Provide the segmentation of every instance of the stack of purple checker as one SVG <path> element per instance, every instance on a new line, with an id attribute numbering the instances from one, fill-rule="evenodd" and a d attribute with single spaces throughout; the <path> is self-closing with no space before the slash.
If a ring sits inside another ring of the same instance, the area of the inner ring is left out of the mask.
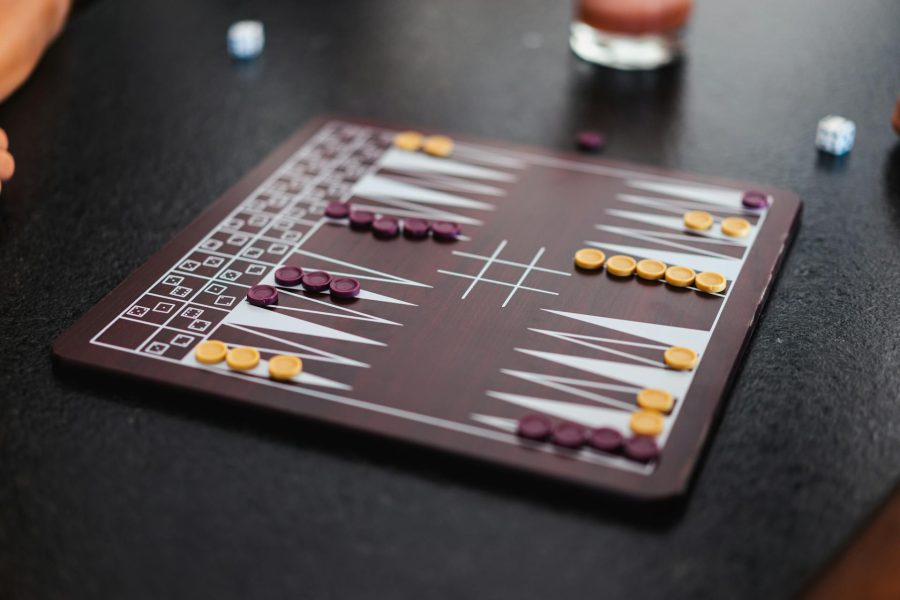
<path id="1" fill-rule="evenodd" d="M 762 210 L 768 208 L 769 204 L 769 196 L 763 192 L 751 190 L 744 193 L 742 200 L 742 203 L 744 207 L 755 210 Z"/>
<path id="2" fill-rule="evenodd" d="M 360 293 L 361 287 L 359 282 L 355 279 L 348 277 L 339 277 L 332 279 L 329 285 L 330 292 L 333 297 L 348 299 L 356 297 Z"/>
<path id="3" fill-rule="evenodd" d="M 347 218 L 350 214 L 350 207 L 348 204 L 338 201 L 333 201 L 328 203 L 324 211 L 326 216 L 332 219 L 339 220 Z"/>
<path id="4" fill-rule="evenodd" d="M 391 217 L 383 216 L 375 219 L 372 225 L 372 230 L 375 237 L 382 239 L 391 239 L 397 237 L 400 232 L 400 225 L 398 220 Z"/>
<path id="5" fill-rule="evenodd" d="M 301 284 L 302 280 L 304 274 L 302 268 L 290 265 L 286 265 L 275 270 L 274 278 L 277 285 L 287 287 L 294 287 Z"/>
<path id="6" fill-rule="evenodd" d="M 431 235 L 438 241 L 456 241 L 462 233 L 459 224 L 446 221 L 437 221 L 432 223 L 424 219 L 412 217 L 406 218 L 401 221 L 393 217 L 383 215 L 379 216 L 370 211 L 353 209 L 348 203 L 332 202 L 326 206 L 325 213 L 329 218 L 338 220 L 348 218 L 350 228 L 355 231 L 371 231 L 375 237 L 386 240 L 398 237 L 402 233 L 408 239 L 417 240 L 424 239 Z"/>
<path id="7" fill-rule="evenodd" d="M 455 241 L 460 236 L 461 232 L 460 226 L 456 223 L 445 221 L 438 221 L 432 224 L 431 228 L 433 236 L 436 240 L 443 241 Z"/>
<path id="8" fill-rule="evenodd" d="M 403 220 L 403 233 L 406 238 L 411 239 L 422 239 L 427 238 L 431 230 L 431 224 L 426 220 L 418 218 L 408 218 Z"/>
<path id="9" fill-rule="evenodd" d="M 538 442 L 549 442 L 560 448 L 568 450 L 579 450 L 586 445 L 597 451 L 610 454 L 622 455 L 632 460 L 645 463 L 657 460 L 659 455 L 659 448 L 653 437 L 643 436 L 634 436 L 626 439 L 621 433 L 614 429 L 605 427 L 590 429 L 578 424 L 564 421 L 555 425 L 547 416 L 537 413 L 529 413 L 519 419 L 516 434 L 522 438 Z"/>
<path id="10" fill-rule="evenodd" d="M 253 305 L 263 307 L 274 305 L 278 303 L 278 293 L 275 287 L 268 285 L 256 285 L 249 288 L 247 295 L 248 302 Z"/>
<path id="11" fill-rule="evenodd" d="M 335 277 L 324 271 L 310 271 L 304 272 L 300 266 L 286 265 L 275 270 L 274 278 L 277 285 L 285 287 L 294 287 L 301 285 L 305 290 L 313 292 L 330 292 L 331 296 L 335 298 L 347 299 L 357 297 L 362 289 L 358 280 L 350 277 Z M 261 285 L 263 286 L 254 286 L 248 294 L 248 300 L 255 304 L 263 301 L 264 291 L 253 292 L 258 288 L 268 288 L 275 292 L 275 297 L 277 302 L 277 291 L 271 286 Z M 251 292 L 256 296 L 260 296 L 259 302 L 251 298 Z"/>
<path id="12" fill-rule="evenodd" d="M 594 153 L 600 152 L 606 146 L 606 136 L 601 132 L 589 130 L 578 132 L 575 139 L 576 147 L 583 152 Z"/>

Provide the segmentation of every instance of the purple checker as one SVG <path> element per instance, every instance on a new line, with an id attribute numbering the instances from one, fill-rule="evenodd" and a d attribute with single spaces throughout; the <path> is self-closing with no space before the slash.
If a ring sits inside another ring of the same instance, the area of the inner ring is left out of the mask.
<path id="1" fill-rule="evenodd" d="M 556 445 L 561 447 L 573 449 L 581 448 L 585 444 L 588 430 L 584 427 L 575 423 L 568 422 L 564 422 L 557 425 L 553 430 L 551 436 L 551 442 Z"/>
<path id="2" fill-rule="evenodd" d="M 370 229 L 374 220 L 374 215 L 372 212 L 360 210 L 355 210 L 350 213 L 350 228 L 359 231 L 366 231 Z"/>
<path id="3" fill-rule="evenodd" d="M 603 133 L 595 131 L 581 131 L 576 136 L 575 142 L 578 149 L 585 152 L 595 153 L 601 151 L 606 146 L 606 138 Z"/>
<path id="4" fill-rule="evenodd" d="M 413 239 L 421 239 L 427 237 L 431 227 L 427 220 L 416 218 L 409 218 L 403 220 L 403 232 L 405 237 Z"/>
<path id="5" fill-rule="evenodd" d="M 768 195 L 758 191 L 748 191 L 743 195 L 742 202 L 743 206 L 747 208 L 759 210 L 768 208 L 769 204 Z"/>
<path id="6" fill-rule="evenodd" d="M 616 453 L 622 450 L 624 439 L 621 433 L 616 430 L 611 428 L 604 427 L 593 430 L 589 435 L 588 440 L 588 444 L 593 448 L 600 451 L 610 453 Z"/>
<path id="7" fill-rule="evenodd" d="M 400 228 L 398 220 L 391 217 L 380 217 L 373 222 L 372 226 L 373 232 L 376 237 L 386 239 L 395 237 L 399 235 Z"/>
<path id="8" fill-rule="evenodd" d="M 640 462 L 645 463 L 653 461 L 659 456 L 659 448 L 654 439 L 648 436 L 635 436 L 624 441 L 624 453 L 627 458 Z"/>
<path id="9" fill-rule="evenodd" d="M 544 441 L 549 437 L 552 427 L 552 421 L 547 417 L 537 413 L 529 413 L 519 419 L 517 429 L 517 435 L 524 438 L 539 441 Z"/>
<path id="10" fill-rule="evenodd" d="M 350 208 L 347 204 L 337 201 L 333 201 L 328 203 L 324 211 L 326 216 L 333 219 L 344 219 L 348 217 L 350 213 Z"/>
<path id="11" fill-rule="evenodd" d="M 355 279 L 347 277 L 340 277 L 332 280 L 329 285 L 331 295 L 340 298 L 352 298 L 357 296 L 361 289 L 360 283 Z"/>
<path id="12" fill-rule="evenodd" d="M 329 286 L 332 280 L 331 275 L 323 271 L 306 272 L 302 277 L 302 284 L 303 288 L 309 291 L 321 292 L 329 289 Z"/>
<path id="13" fill-rule="evenodd" d="M 299 285 L 302 282 L 303 272 L 302 268 L 290 265 L 286 265 L 275 270 L 274 277 L 275 281 L 278 285 L 290 287 Z"/>
<path id="14" fill-rule="evenodd" d="M 461 232 L 459 225 L 456 223 L 444 221 L 437 221 L 432 224 L 432 231 L 435 238 L 444 241 L 453 241 L 457 239 Z"/>
<path id="15" fill-rule="evenodd" d="M 258 306 L 267 306 L 277 304 L 278 300 L 278 292 L 273 286 L 267 285 L 257 285 L 251 287 L 247 293 L 247 300 L 252 304 Z"/>

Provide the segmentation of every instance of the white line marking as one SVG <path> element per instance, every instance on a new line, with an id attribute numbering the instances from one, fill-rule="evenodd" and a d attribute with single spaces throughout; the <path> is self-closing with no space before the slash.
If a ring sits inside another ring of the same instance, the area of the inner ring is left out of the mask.
<path id="1" fill-rule="evenodd" d="M 445 274 L 474 280 L 476 277 L 471 275 L 443 270 L 438 270 L 438 272 Z M 515 285 L 510 283 L 495 280 L 482 277 L 479 281 L 510 287 L 515 287 Z M 519 286 L 519 289 L 522 289 L 552 295 L 560 295 L 556 292 L 525 286 Z"/>
<path id="2" fill-rule="evenodd" d="M 521 286 L 528 274 L 534 269 L 537 262 L 546 250 L 545 247 L 541 247 L 530 262 L 525 268 L 519 279 L 501 306 L 501 308 L 505 308 L 514 295 Z"/>
<path id="3" fill-rule="evenodd" d="M 594 341 L 610 343 L 661 350 L 666 350 L 669 346 L 654 344 L 631 342 L 607 338 L 592 336 L 581 334 L 574 334 L 534 328 L 528 328 L 528 330 L 556 337 L 560 337 L 564 339 L 573 338 L 592 340 Z"/>
<path id="4" fill-rule="evenodd" d="M 550 273 L 567 276 L 571 276 L 571 273 L 543 267 L 534 266 L 532 270 Z M 459 256 L 482 260 L 489 260 L 486 256 L 459 251 L 453 251 L 452 253 Z M 526 264 L 497 258 L 493 262 L 500 264 L 525 268 L 529 265 Z"/>
<path id="5" fill-rule="evenodd" d="M 485 263 L 476 277 L 474 277 L 472 282 L 460 298 L 465 300 L 470 292 L 481 279 L 492 263 L 504 248 L 507 244 L 507 240 L 502 240 L 491 256 Z"/>

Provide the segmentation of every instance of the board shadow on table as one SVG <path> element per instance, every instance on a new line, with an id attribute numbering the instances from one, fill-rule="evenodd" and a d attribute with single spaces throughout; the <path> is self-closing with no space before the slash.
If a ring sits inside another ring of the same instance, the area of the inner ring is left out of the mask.
<path id="1" fill-rule="evenodd" d="M 86 371 L 53 361 L 53 374 L 68 389 L 99 401 L 112 401 L 143 409 L 158 411 L 182 419 L 207 423 L 230 432 L 252 436 L 260 440 L 331 454 L 348 461 L 366 464 L 379 469 L 396 467 L 411 475 L 443 485 L 461 484 L 519 501 L 568 512 L 599 521 L 621 521 L 642 530 L 662 532 L 676 525 L 686 509 L 690 496 L 690 488 L 684 495 L 664 500 L 642 501 L 539 476 L 409 443 L 335 425 L 240 405 L 234 402 L 222 402 L 221 398 L 179 390 L 166 394 L 159 393 L 167 388 L 158 385 L 134 386 L 129 378 L 112 373 L 103 373 L 101 377 L 95 377 L 100 371 Z"/>

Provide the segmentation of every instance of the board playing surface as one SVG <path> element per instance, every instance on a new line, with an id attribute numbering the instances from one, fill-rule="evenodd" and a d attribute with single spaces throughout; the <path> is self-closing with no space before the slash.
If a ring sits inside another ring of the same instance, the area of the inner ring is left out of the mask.
<path id="1" fill-rule="evenodd" d="M 793 194 L 777 189 L 458 137 L 452 157 L 439 158 L 392 147 L 397 128 L 338 118 L 322 118 L 296 134 L 56 341 L 52 351 L 62 360 L 390 436 L 545 475 L 643 498 L 662 498 L 683 492 L 796 226 L 801 204 Z M 658 439 L 660 459 L 646 464 L 586 448 L 576 451 L 523 441 L 515 433 L 518 418 L 533 412 L 590 427 L 611 427 L 627 435 L 638 389 L 663 388 L 677 399 Z M 573 253 L 585 247 L 725 274 L 729 285 L 720 295 L 574 268 Z M 325 206 L 334 200 L 391 217 L 454 221 L 462 226 L 462 237 L 454 242 L 399 238 L 383 240 L 323 216 Z M 278 306 L 261 309 L 244 300 L 249 286 L 274 283 L 274 269 L 287 264 L 358 278 L 364 291 L 350 302 L 296 288 L 280 288 Z M 193 349 L 207 338 L 260 349 L 264 363 L 251 373 L 196 362 Z M 718 219 L 740 215 L 753 225 L 745 238 L 730 238 L 715 228 L 703 233 L 686 233 L 681 216 L 688 210 L 705 210 Z M 296 381 L 280 382 L 268 378 L 264 361 L 280 353 L 302 357 L 305 369 Z M 662 354 L 669 346 L 687 346 L 700 354 L 693 371 L 675 371 L 664 366 Z M 752 212 L 741 207 L 742 194 L 751 187 L 771 195 L 770 209 Z"/>

